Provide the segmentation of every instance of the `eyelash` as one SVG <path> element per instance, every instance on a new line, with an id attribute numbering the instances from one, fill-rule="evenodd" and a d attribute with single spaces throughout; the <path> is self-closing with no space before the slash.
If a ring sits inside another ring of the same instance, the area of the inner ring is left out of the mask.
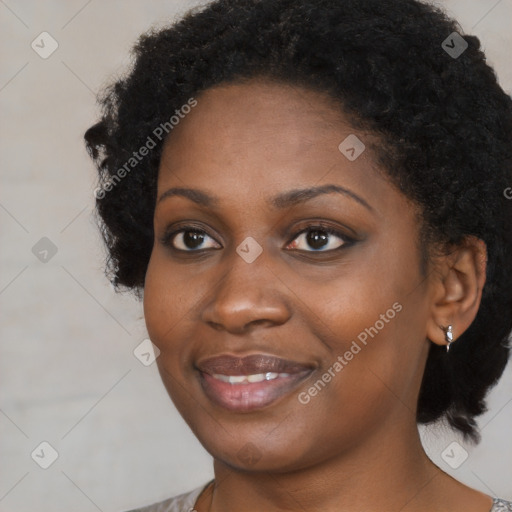
<path id="1" fill-rule="evenodd" d="M 311 253 L 318 254 L 316 253 L 330 254 L 350 246 L 357 241 L 353 238 L 352 238 L 332 227 L 319 222 L 319 223 L 310 225 L 296 232 L 286 245 L 290 244 L 301 235 L 313 231 L 319 231 L 339 238 L 343 241 L 342 245 L 336 248 L 325 251 L 321 250 L 310 250 L 310 251 L 299 249 L 296 251 L 300 252 Z M 175 236 L 181 233 L 190 232 L 201 234 L 203 234 L 215 240 L 207 232 L 200 228 L 192 225 L 186 225 L 165 233 L 160 241 L 163 245 L 178 253 L 182 254 L 187 253 L 191 254 L 204 252 L 213 249 L 194 249 L 188 250 L 178 249 L 173 246 L 173 240 Z"/>

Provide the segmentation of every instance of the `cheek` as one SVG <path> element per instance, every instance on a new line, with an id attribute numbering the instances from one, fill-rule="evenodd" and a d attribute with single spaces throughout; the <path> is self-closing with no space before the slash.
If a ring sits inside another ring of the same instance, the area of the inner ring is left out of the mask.
<path id="1" fill-rule="evenodd" d="M 367 305 L 366 310 L 358 305 L 345 309 L 346 314 L 335 314 L 334 309 L 330 315 L 330 330 L 340 333 L 336 341 L 330 336 L 329 347 L 329 356 L 316 377 L 298 390 L 297 401 L 299 405 L 293 423 L 299 430 L 318 431 L 312 436 L 311 445 L 303 445 L 303 449 L 312 451 L 303 455 L 312 458 L 328 456 L 317 451 L 319 446 L 347 446 L 359 439 L 365 438 L 378 429 L 389 419 L 394 418 L 393 422 L 414 421 L 417 396 L 423 370 L 422 362 L 425 355 L 425 342 L 411 326 L 416 322 L 417 311 L 400 301 L 388 302 L 394 298 L 391 294 L 384 302 L 382 308 Z"/>
<path id="2" fill-rule="evenodd" d="M 316 387 L 325 395 L 325 400 L 316 400 L 318 408 L 322 402 L 327 408 L 330 401 L 344 401 L 346 407 L 357 409 L 378 410 L 383 403 L 402 401 L 415 408 L 416 395 L 421 378 L 428 345 L 425 332 L 420 327 L 426 325 L 427 312 L 424 286 L 417 284 L 422 282 L 415 262 L 406 265 L 395 257 L 375 259 L 371 264 L 361 264 L 359 272 L 356 265 L 350 266 L 354 271 L 333 280 L 324 286 L 313 289 L 307 297 L 307 307 L 310 311 L 309 318 L 314 320 L 314 335 L 323 342 L 324 352 L 322 373 L 319 377 L 329 381 L 323 388 L 321 381 Z M 309 387 L 305 400 L 319 391 Z"/>
<path id="3" fill-rule="evenodd" d="M 158 263 L 152 254 L 146 274 L 145 280 L 143 305 L 144 309 L 144 315 L 146 326 L 149 336 L 153 343 L 161 349 L 161 339 L 163 334 L 172 324 L 172 315 L 167 306 L 167 302 L 169 293 L 165 293 L 166 287 L 161 277 Z"/>
<path id="4" fill-rule="evenodd" d="M 144 290 L 144 316 L 148 333 L 152 341 L 163 353 L 167 344 L 171 342 L 172 336 L 180 322 L 184 321 L 193 308 L 194 302 L 193 298 L 186 295 L 190 289 L 176 283 L 176 270 L 172 270 L 170 266 L 158 251 L 153 251 L 146 274 Z"/>

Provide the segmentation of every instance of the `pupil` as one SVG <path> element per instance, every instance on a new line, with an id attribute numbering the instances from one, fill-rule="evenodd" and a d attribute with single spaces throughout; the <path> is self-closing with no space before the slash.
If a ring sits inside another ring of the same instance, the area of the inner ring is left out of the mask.
<path id="1" fill-rule="evenodd" d="M 201 234 L 198 232 L 189 231 L 184 233 L 184 242 L 187 247 L 192 248 L 196 248 L 196 247 L 201 245 L 204 239 L 204 234 Z"/>
<path id="2" fill-rule="evenodd" d="M 328 242 L 327 237 L 328 239 L 328 235 L 325 231 L 310 231 L 308 235 L 307 236 L 307 243 L 312 247 L 316 249 L 321 248 Z M 320 239 L 322 243 L 318 244 L 318 243 Z M 323 233 L 322 235 L 318 235 L 319 233 Z"/>

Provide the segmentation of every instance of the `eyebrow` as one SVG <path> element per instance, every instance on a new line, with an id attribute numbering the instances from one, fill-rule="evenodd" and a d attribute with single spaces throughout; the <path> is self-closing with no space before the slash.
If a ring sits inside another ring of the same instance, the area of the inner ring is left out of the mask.
<path id="1" fill-rule="evenodd" d="M 307 201 L 319 196 L 332 193 L 338 193 L 354 200 L 373 213 L 374 209 L 362 198 L 350 190 L 334 184 L 330 184 L 320 186 L 301 189 L 296 189 L 276 195 L 266 202 L 275 209 L 281 209 L 288 208 Z M 185 197 L 199 205 L 212 208 L 218 208 L 220 202 L 219 198 L 204 192 L 197 189 L 178 187 L 167 189 L 158 199 L 158 204 L 169 197 L 178 196 Z"/>

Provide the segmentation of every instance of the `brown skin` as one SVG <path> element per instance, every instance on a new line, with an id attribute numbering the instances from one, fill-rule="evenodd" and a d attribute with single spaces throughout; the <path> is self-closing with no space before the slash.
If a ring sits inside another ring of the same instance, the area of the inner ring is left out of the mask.
<path id="1" fill-rule="evenodd" d="M 155 242 L 145 281 L 144 308 L 148 334 L 162 352 L 157 362 L 164 383 L 175 405 L 202 444 L 213 455 L 216 485 L 203 493 L 195 508 L 200 512 L 312 510 L 331 511 L 442 511 L 489 512 L 492 499 L 455 481 L 430 462 L 421 445 L 415 417 L 417 399 L 430 343 L 446 344 L 442 327 L 452 323 L 455 340 L 468 328 L 477 313 L 485 278 L 485 244 L 469 237 L 467 244 L 431 262 L 426 277 L 420 270 L 418 209 L 377 170 L 369 146 L 371 135 L 354 131 L 330 99 L 317 92 L 254 79 L 250 83 L 224 85 L 210 89 L 197 98 L 198 105 L 172 132 L 164 148 L 158 182 L 158 198 L 171 187 L 195 188 L 218 197 L 218 207 L 199 206 L 188 198 L 173 196 L 156 203 L 154 220 Z M 297 389 L 263 409 L 244 413 L 231 412 L 211 403 L 202 390 L 194 362 L 223 353 L 242 355 L 263 353 L 314 365 L 316 369 Z M 308 404 L 300 404 L 297 394 L 308 390 L 365 329 L 375 324 L 397 301 L 403 307 Z M 280 211 L 265 204 L 274 195 L 295 189 L 334 183 L 349 190 L 367 202 L 371 210 L 347 195 L 328 193 Z M 176 251 L 160 242 L 168 227 L 193 221 L 194 228 L 206 231 L 199 257 L 180 234 L 173 240 Z M 355 235 L 356 243 L 335 249 L 348 241 L 330 234 L 325 249 L 309 245 L 303 230 L 321 220 L 347 237 Z M 337 147 L 352 132 L 369 144 L 361 156 L 350 162 Z M 250 235 L 264 248 L 262 254 L 250 265 L 235 250 Z M 259 459 L 251 462 L 238 454 L 250 442 Z"/>

